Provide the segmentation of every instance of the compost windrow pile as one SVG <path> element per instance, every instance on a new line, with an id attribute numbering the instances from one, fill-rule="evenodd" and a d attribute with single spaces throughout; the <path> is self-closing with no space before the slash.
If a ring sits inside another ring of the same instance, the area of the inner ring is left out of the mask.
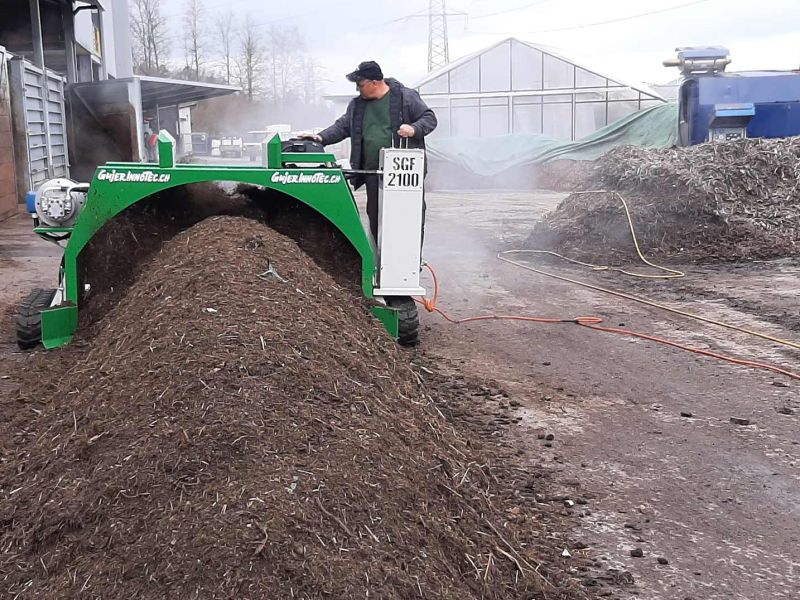
<path id="1" fill-rule="evenodd" d="M 94 235 L 78 257 L 78 267 L 81 284 L 87 286 L 89 290 L 82 299 L 80 314 L 81 326 L 89 326 L 115 306 L 152 256 L 159 251 L 165 242 L 183 230 L 211 216 L 217 215 L 244 216 L 261 219 L 264 214 L 241 195 L 226 193 L 214 183 L 207 182 L 182 186 L 158 193 L 133 205 L 109 221 Z M 320 224 L 315 222 L 311 229 L 319 228 Z"/>
<path id="2" fill-rule="evenodd" d="M 494 457 L 484 455 L 478 442 L 443 416 L 442 394 L 429 389 L 359 298 L 335 282 L 290 240 L 254 220 L 230 216 L 207 219 L 164 243 L 117 305 L 65 349 L 35 355 L 26 362 L 19 393 L 0 402 L 0 581 L 7 594 L 33 598 L 93 597 L 112 598 L 584 598 L 558 571 L 538 562 L 538 546 L 553 544 L 533 509 L 511 495 L 492 474 Z"/>
<path id="3" fill-rule="evenodd" d="M 753 139 L 669 149 L 626 147 L 615 149 L 597 161 L 592 171 L 581 183 L 581 190 L 610 190 L 618 192 L 628 201 L 642 249 L 650 255 L 688 261 L 705 262 L 767 259 L 800 255 L 800 138 L 777 139 Z M 629 259 L 635 255 L 622 204 L 613 193 L 571 194 L 536 227 L 529 241 L 529 246 L 559 251 L 578 259 L 591 261 Z"/>
<path id="4" fill-rule="evenodd" d="M 533 176 L 535 184 L 538 189 L 566 192 L 572 192 L 583 189 L 586 181 L 592 174 L 594 167 L 594 163 L 590 161 L 560 159 L 536 165 L 533 170 Z"/>

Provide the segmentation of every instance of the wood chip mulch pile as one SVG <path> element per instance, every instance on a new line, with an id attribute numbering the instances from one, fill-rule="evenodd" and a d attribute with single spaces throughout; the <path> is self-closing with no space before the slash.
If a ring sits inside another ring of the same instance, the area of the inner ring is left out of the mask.
<path id="1" fill-rule="evenodd" d="M 591 174 L 580 182 L 579 190 L 612 190 L 620 193 L 629 203 L 642 249 L 651 256 L 697 262 L 760 260 L 798 255 L 800 247 L 800 138 L 754 139 L 670 149 L 623 147 L 614 150 L 596 161 Z M 529 246 L 559 251 L 577 259 L 599 262 L 632 259 L 633 247 L 621 203 L 613 193 L 571 194 L 535 228 Z"/>
<path id="2" fill-rule="evenodd" d="M 291 240 L 256 220 L 220 215 L 187 228 L 154 250 L 129 286 L 116 289 L 116 299 L 85 324 L 73 344 L 60 350 L 25 355 L 15 376 L 20 389 L 0 399 L 0 586 L 12 598 L 418 598 L 571 599 L 588 597 L 575 570 L 581 561 L 561 559 L 564 529 L 533 500 L 532 475 L 513 465 L 513 451 L 456 416 L 479 412 L 463 389 L 414 366 L 407 352 L 399 349 L 352 291 L 340 285 Z"/>

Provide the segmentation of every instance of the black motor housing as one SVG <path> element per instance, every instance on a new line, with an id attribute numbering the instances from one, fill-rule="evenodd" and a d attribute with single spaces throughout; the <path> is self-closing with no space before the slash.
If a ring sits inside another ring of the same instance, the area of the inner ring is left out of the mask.
<path id="1" fill-rule="evenodd" d="M 321 143 L 311 140 L 296 138 L 282 141 L 282 152 L 287 153 L 325 153 L 325 148 Z M 332 163 L 329 165 L 323 164 L 309 165 L 305 166 L 315 168 L 328 168 L 335 165 Z M 297 168 L 299 165 L 295 163 L 285 163 L 284 166 L 288 168 Z"/>
<path id="2" fill-rule="evenodd" d="M 288 152 L 299 153 L 303 152 L 310 153 L 324 153 L 325 151 L 324 147 L 321 143 L 311 140 L 296 138 L 290 139 L 282 142 L 282 152 Z"/>

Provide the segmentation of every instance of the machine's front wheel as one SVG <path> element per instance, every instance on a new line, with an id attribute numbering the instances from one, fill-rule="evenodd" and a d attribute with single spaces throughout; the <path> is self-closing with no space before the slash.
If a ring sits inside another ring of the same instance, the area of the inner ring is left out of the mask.
<path id="1" fill-rule="evenodd" d="M 414 346 L 418 344 L 419 340 L 419 318 L 416 302 L 410 297 L 396 296 L 398 297 L 386 297 L 387 305 L 399 311 L 398 343 L 403 346 Z"/>
<path id="2" fill-rule="evenodd" d="M 45 289 L 35 288 L 18 305 L 15 316 L 17 343 L 20 349 L 27 350 L 35 347 L 40 344 L 42 339 L 41 320 L 41 311 L 49 307 L 56 293 L 56 289 Z"/>

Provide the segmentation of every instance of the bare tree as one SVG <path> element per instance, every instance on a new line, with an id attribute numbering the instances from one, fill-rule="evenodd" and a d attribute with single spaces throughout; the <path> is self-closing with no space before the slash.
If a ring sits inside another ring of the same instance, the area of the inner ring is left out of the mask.
<path id="1" fill-rule="evenodd" d="M 304 85 L 302 73 L 305 56 L 305 42 L 297 27 L 288 28 L 272 25 L 268 33 L 269 53 L 270 59 L 269 66 L 270 84 L 270 94 L 274 103 L 280 106 L 284 104 L 293 97 L 298 96 Z"/>
<path id="2" fill-rule="evenodd" d="M 158 74 L 165 71 L 168 51 L 168 40 L 166 20 L 161 14 L 160 0 L 133 0 L 131 14 L 132 44 L 132 51 L 136 72 L 144 74 Z"/>
<path id="3" fill-rule="evenodd" d="M 247 97 L 250 101 L 261 92 L 261 78 L 263 71 L 263 51 L 260 44 L 260 38 L 251 19 L 247 18 L 240 32 L 240 45 L 239 58 L 237 62 L 237 78 Z"/>
<path id="4" fill-rule="evenodd" d="M 232 12 L 228 11 L 220 16 L 216 23 L 216 30 L 225 70 L 225 79 L 227 84 L 231 84 L 233 53 L 233 40 L 232 36 L 234 28 L 234 17 Z"/>
<path id="5" fill-rule="evenodd" d="M 315 104 L 319 101 L 321 84 L 327 80 L 323 76 L 324 72 L 323 68 L 310 56 L 306 56 L 302 58 L 303 91 L 303 102 L 306 104 Z"/>
<path id="6" fill-rule="evenodd" d="M 183 17 L 184 48 L 186 56 L 186 63 L 193 73 L 195 79 L 199 79 L 201 72 L 201 61 L 203 60 L 205 47 L 205 9 L 202 0 L 186 0 L 185 11 Z"/>

